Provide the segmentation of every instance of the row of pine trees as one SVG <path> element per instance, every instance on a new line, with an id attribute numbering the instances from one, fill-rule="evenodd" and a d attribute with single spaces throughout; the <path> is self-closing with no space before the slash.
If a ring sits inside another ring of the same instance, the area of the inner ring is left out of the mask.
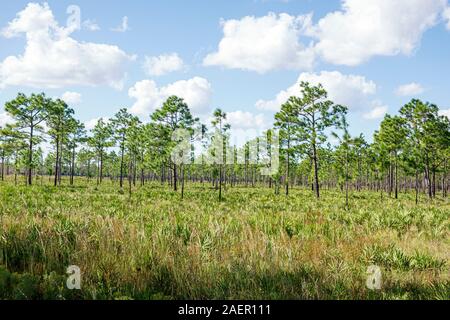
<path id="1" fill-rule="evenodd" d="M 188 106 L 180 97 L 170 96 L 160 108 L 150 115 L 150 121 L 144 123 L 125 109 L 121 109 L 112 119 L 100 119 L 90 133 L 75 116 L 75 112 L 63 100 L 47 98 L 44 93 L 27 96 L 20 92 L 14 100 L 5 103 L 5 110 L 14 121 L 0 129 L 0 147 L 1 181 L 13 174 L 16 185 L 22 180 L 29 185 L 48 178 L 55 186 L 61 185 L 63 176 L 68 177 L 69 185 L 74 185 L 77 177 L 85 177 L 99 185 L 107 177 L 122 189 L 128 187 L 130 194 L 133 187 L 152 181 L 168 184 L 184 198 L 185 182 L 208 183 L 217 190 L 220 201 L 227 188 L 238 186 L 266 186 L 278 194 L 282 189 L 287 196 L 293 187 L 310 188 L 316 197 L 320 197 L 322 189 L 337 189 L 345 193 L 347 206 L 349 190 L 373 190 L 397 198 L 400 192 L 414 191 L 417 203 L 421 192 L 434 199 L 440 191 L 446 198 L 450 186 L 448 172 L 450 149 L 450 121 L 446 116 L 439 116 L 439 107 L 414 99 L 400 109 L 397 116 L 386 115 L 370 144 L 363 135 L 351 136 L 347 119 L 347 106 L 338 105 L 328 99 L 326 90 L 320 85 L 314 86 L 302 82 L 299 97 L 290 97 L 275 116 L 274 127 L 264 132 L 263 137 L 250 141 L 240 148 L 230 145 L 230 128 L 226 113 L 219 109 L 215 110 L 210 124 L 204 124 L 192 115 Z M 179 143 L 173 136 L 180 128 L 190 132 L 191 152 L 183 156 L 193 159 L 191 163 L 173 161 L 173 151 Z M 224 152 L 219 153 L 222 161 L 208 165 L 197 160 L 206 155 L 194 148 L 208 149 L 220 135 Z M 280 160 L 278 169 L 270 175 L 261 175 L 261 169 L 268 166 L 267 162 L 251 161 L 251 146 L 256 146 L 256 159 L 268 158 L 276 150 Z M 243 161 L 237 162 L 226 158 L 237 158 L 238 153 L 245 155 Z M 271 138 L 276 130 L 281 140 L 275 144 Z M 52 146 L 45 153 L 42 148 L 44 140 Z M 261 141 L 267 142 L 266 148 L 259 148 Z"/>

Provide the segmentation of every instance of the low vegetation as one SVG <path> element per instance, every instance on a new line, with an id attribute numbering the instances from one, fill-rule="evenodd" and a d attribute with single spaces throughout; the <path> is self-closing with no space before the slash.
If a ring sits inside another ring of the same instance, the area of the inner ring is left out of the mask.
<path id="1" fill-rule="evenodd" d="M 399 199 L 380 198 L 378 192 L 350 192 L 351 209 L 347 209 L 345 202 L 338 191 L 326 190 L 319 201 L 310 189 L 292 188 L 288 197 L 276 195 L 267 187 L 227 187 L 223 201 L 218 202 L 216 190 L 208 184 L 192 184 L 187 188 L 183 199 L 168 186 L 153 182 L 134 189 L 131 197 L 118 190 L 114 182 L 106 180 L 99 187 L 83 178 L 76 178 L 76 187 L 63 179 L 61 187 L 55 187 L 45 178 L 41 185 L 40 177 L 34 186 L 15 186 L 11 180 L 0 183 L 0 299 L 448 299 L 450 291 L 450 203 L 441 198 L 415 204 L 413 192 L 399 193 Z M 67 290 L 65 269 L 70 265 L 78 265 L 82 273 L 81 290 Z M 367 268 L 374 264 L 382 269 L 382 290 L 369 290 L 366 286 Z"/>

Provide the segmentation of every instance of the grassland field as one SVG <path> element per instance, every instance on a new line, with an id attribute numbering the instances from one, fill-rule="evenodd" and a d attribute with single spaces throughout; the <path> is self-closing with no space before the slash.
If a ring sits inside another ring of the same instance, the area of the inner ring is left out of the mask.
<path id="1" fill-rule="evenodd" d="M 65 180 L 60 187 L 52 187 L 47 179 L 32 186 L 15 185 L 12 181 L 0 182 L 0 299 L 450 299 L 450 202 L 446 199 L 427 200 L 423 195 L 419 205 L 415 205 L 413 193 L 401 193 L 399 201 L 373 192 L 350 192 L 350 209 L 346 209 L 342 192 L 324 189 L 321 200 L 316 200 L 311 191 L 295 188 L 289 196 L 277 195 L 268 187 L 248 188 L 242 187 L 226 188 L 224 201 L 219 203 L 216 191 L 207 184 L 187 184 L 184 199 L 164 185 L 153 183 L 134 188 L 131 197 L 108 179 L 97 188 L 94 183 L 77 177 L 75 186 L 71 188 Z M 382 290 L 371 290 L 366 287 L 367 269 L 372 264 L 382 269 Z M 81 290 L 69 290 L 66 286 L 66 267 L 77 264 L 81 271 Z"/>

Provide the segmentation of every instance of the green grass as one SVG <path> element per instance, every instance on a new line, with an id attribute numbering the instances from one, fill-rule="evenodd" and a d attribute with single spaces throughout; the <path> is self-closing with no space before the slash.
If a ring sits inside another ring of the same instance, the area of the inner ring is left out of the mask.
<path id="1" fill-rule="evenodd" d="M 317 201 L 309 190 L 294 189 L 289 197 L 273 195 L 273 190 L 265 188 L 227 188 L 224 201 L 219 204 L 216 191 L 208 186 L 186 184 L 185 200 L 168 188 L 157 183 L 134 189 L 132 197 L 108 181 L 98 188 L 78 178 L 76 187 L 63 186 L 59 188 L 38 185 L 31 187 L 15 186 L 10 182 L 0 183 L 0 299 L 450 299 L 450 205 L 448 200 L 438 199 L 429 203 L 424 200 L 416 207 L 413 194 L 401 194 L 399 201 L 387 198 L 381 200 L 379 194 L 369 192 L 353 193 L 350 210 L 346 210 L 343 195 L 336 191 L 323 190 L 323 199 Z M 366 270 L 372 263 L 382 268 L 383 284 L 381 292 L 366 289 Z M 82 272 L 82 291 L 70 291 L 65 286 L 66 279 L 65 270 L 70 265 L 78 265 Z"/>

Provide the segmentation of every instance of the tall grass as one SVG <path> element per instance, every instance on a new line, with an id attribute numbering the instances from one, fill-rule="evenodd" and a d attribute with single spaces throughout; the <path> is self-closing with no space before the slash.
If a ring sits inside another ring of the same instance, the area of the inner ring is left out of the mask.
<path id="1" fill-rule="evenodd" d="M 218 203 L 215 190 L 199 185 L 187 185 L 184 201 L 178 194 L 159 184 L 150 184 L 134 190 L 131 198 L 108 181 L 98 188 L 80 179 L 75 187 L 15 186 L 10 183 L 0 183 L 0 298 L 9 299 L 287 299 L 448 299 L 450 295 L 449 273 L 450 243 L 450 203 L 444 200 L 415 205 L 413 195 L 402 193 L 400 200 L 382 199 L 377 194 L 365 191 L 352 196 L 350 210 L 346 210 L 343 195 L 334 191 L 325 192 L 320 202 L 307 190 L 294 190 L 289 197 L 274 195 L 272 190 L 264 188 L 227 188 L 224 202 Z M 382 268 L 383 282 L 382 291 L 372 291 L 365 287 L 367 266 L 375 264 Z M 82 272 L 82 290 L 70 291 L 65 286 L 65 271 L 68 265 L 78 265 Z"/>

